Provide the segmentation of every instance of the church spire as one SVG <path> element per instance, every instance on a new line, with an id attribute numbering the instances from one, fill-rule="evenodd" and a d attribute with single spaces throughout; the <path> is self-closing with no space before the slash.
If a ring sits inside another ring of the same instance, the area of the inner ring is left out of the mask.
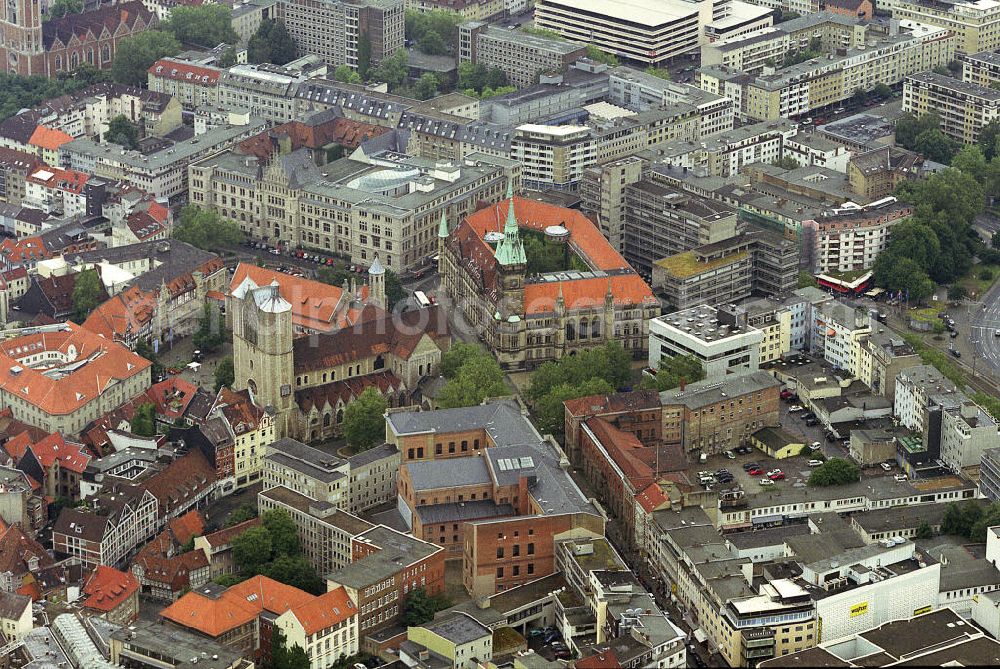
<path id="1" fill-rule="evenodd" d="M 438 236 L 440 239 L 444 239 L 449 236 L 449 232 L 447 219 L 444 211 L 442 211 L 441 217 L 439 225 Z"/>
<path id="2" fill-rule="evenodd" d="M 515 214 L 512 185 L 508 181 L 508 205 L 506 221 L 503 230 L 504 237 L 499 243 L 495 254 L 498 262 L 505 266 L 523 264 L 527 262 L 523 244 L 519 235 L 519 230 Z"/>

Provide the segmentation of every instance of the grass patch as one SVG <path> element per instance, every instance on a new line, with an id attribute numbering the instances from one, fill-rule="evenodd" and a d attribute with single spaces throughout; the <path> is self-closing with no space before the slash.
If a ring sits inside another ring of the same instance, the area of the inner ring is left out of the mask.
<path id="1" fill-rule="evenodd" d="M 827 272 L 826 275 L 839 280 L 847 282 L 850 282 L 870 272 L 870 269 L 862 269 L 858 270 L 855 270 L 843 272 Z"/>
<path id="2" fill-rule="evenodd" d="M 909 317 L 914 320 L 921 322 L 925 322 L 932 323 L 940 321 L 938 316 L 939 310 L 932 307 L 927 307 L 927 308 L 911 310 L 908 313 Z"/>
<path id="3" fill-rule="evenodd" d="M 1000 265 L 983 263 L 979 263 L 972 266 L 967 274 L 960 278 L 955 283 L 962 286 L 970 297 L 977 298 L 983 295 L 996 281 L 1000 274 Z M 984 271 L 989 271 L 989 278 L 985 278 Z"/>

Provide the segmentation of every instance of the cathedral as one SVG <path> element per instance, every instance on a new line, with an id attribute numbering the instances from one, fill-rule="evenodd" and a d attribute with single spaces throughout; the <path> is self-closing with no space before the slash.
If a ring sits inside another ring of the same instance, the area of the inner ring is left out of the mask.
<path id="1" fill-rule="evenodd" d="M 441 291 L 445 292 L 494 353 L 502 367 L 509 370 L 530 370 L 549 360 L 554 360 L 615 340 L 638 361 L 647 358 L 649 320 L 660 314 L 660 305 L 647 284 L 601 234 L 597 227 L 579 211 L 514 196 L 509 187 L 506 201 L 480 209 L 463 220 L 452 232 L 443 218 L 439 227 L 439 267 Z"/>
<path id="2" fill-rule="evenodd" d="M 84 63 L 99 69 L 109 69 L 115 56 L 117 45 L 123 40 L 148 29 L 156 23 L 156 16 L 137 0 L 101 5 L 94 9 L 42 22 L 41 3 L 37 0 L 4 0 L 3 8 L 0 12 L 0 50 L 5 72 L 18 75 L 54 78 L 60 74 L 74 71 Z"/>
<path id="3" fill-rule="evenodd" d="M 363 289 L 345 287 L 343 293 L 317 298 L 312 295 L 329 293 L 330 286 L 277 273 L 267 283 L 238 269 L 226 299 L 226 316 L 233 330 L 234 390 L 248 389 L 256 404 L 274 409 L 276 438 L 291 437 L 306 442 L 339 436 L 346 406 L 371 386 L 385 396 L 390 407 L 419 405 L 421 381 L 438 375 L 442 353 L 448 349 L 451 338 L 445 313 L 435 307 L 390 314 L 386 311 L 385 271 L 377 257 L 369 270 L 369 285 Z M 322 331 L 302 329 L 303 315 L 328 314 L 336 326 Z"/>

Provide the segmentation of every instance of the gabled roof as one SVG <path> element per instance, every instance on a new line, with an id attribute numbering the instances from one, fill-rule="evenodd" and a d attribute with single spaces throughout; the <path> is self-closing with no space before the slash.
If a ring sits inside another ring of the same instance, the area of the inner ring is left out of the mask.
<path id="1" fill-rule="evenodd" d="M 57 40 L 66 46 L 75 35 L 84 40 L 89 35 L 98 38 L 106 28 L 111 34 L 116 34 L 122 25 L 133 30 L 140 21 L 147 27 L 155 21 L 155 17 L 141 2 L 134 0 L 112 5 L 105 5 L 93 10 L 75 14 L 71 14 L 43 23 L 43 42 L 46 49 L 50 49 Z"/>
<path id="2" fill-rule="evenodd" d="M 156 77 L 186 82 L 193 85 L 208 87 L 215 87 L 218 83 L 218 79 L 222 71 L 218 68 L 202 66 L 170 58 L 162 58 L 149 67 L 148 72 Z"/>
<path id="3" fill-rule="evenodd" d="M 636 501 L 643 509 L 648 514 L 660 508 L 665 504 L 669 504 L 670 500 L 663 492 L 659 484 L 654 482 L 636 495 Z"/>
<path id="4" fill-rule="evenodd" d="M 163 234 L 166 230 L 166 226 L 160 221 L 150 214 L 148 210 L 144 211 L 138 210 L 129 215 L 126 221 L 126 225 L 135 237 L 138 242 L 146 241 Z"/>
<path id="5" fill-rule="evenodd" d="M 199 449 L 192 449 L 186 454 L 173 462 L 165 469 L 145 481 L 145 488 L 157 498 L 159 505 L 159 512 L 161 516 L 168 514 L 178 506 L 182 506 L 206 488 L 214 484 L 216 477 L 214 469 Z"/>
<path id="6" fill-rule="evenodd" d="M 161 617 L 184 627 L 196 630 L 211 637 L 218 637 L 253 620 L 265 611 L 279 615 L 294 607 L 304 604 L 314 599 L 312 595 L 264 576 L 256 576 L 233 586 L 214 598 L 202 591 L 189 592 L 160 612 Z"/>
<path id="7" fill-rule="evenodd" d="M 327 405 L 335 409 L 340 405 L 346 405 L 361 395 L 367 388 L 374 387 L 384 395 L 389 392 L 398 392 L 403 389 L 402 381 L 390 370 L 362 376 L 355 377 L 318 386 L 296 392 L 295 399 L 300 409 L 304 412 L 309 412 L 314 406 L 321 410 Z"/>
<path id="8" fill-rule="evenodd" d="M 139 584 L 132 574 L 120 571 L 104 565 L 99 565 L 92 574 L 83 589 L 83 593 L 88 596 L 84 603 L 84 607 L 104 612 L 112 611 L 138 591 Z"/>
<path id="9" fill-rule="evenodd" d="M 247 530 L 257 526 L 261 523 L 260 517 L 256 517 L 223 529 L 205 536 L 205 539 L 210 546 L 214 548 L 230 544 L 235 537 L 240 535 Z"/>
<path id="10" fill-rule="evenodd" d="M 302 627 L 306 636 L 311 635 L 350 619 L 359 613 L 343 585 L 316 597 L 310 601 L 292 608 L 290 612 L 298 621 Z"/>
<path id="11" fill-rule="evenodd" d="M 144 291 L 137 286 L 131 286 L 105 301 L 92 311 L 82 325 L 87 329 L 112 341 L 127 341 L 130 337 L 137 336 L 147 324 L 151 323 L 157 307 L 157 299 L 152 293 Z"/>
<path id="12" fill-rule="evenodd" d="M 50 150 L 57 150 L 63 145 L 73 140 L 73 137 L 61 130 L 39 125 L 32 134 L 28 143 L 35 146 Z"/>
<path id="13" fill-rule="evenodd" d="M 179 517 L 172 520 L 168 523 L 169 530 L 178 544 L 184 545 L 195 537 L 203 534 L 205 527 L 204 519 L 199 511 L 192 510 L 187 513 Z"/>
<path id="14" fill-rule="evenodd" d="M 146 393 L 146 397 L 156 406 L 156 414 L 169 421 L 173 421 L 183 416 L 199 390 L 198 386 L 178 376 L 170 376 L 164 380 L 151 386 Z"/>
<path id="15" fill-rule="evenodd" d="M 16 578 L 29 573 L 29 561 L 34 558 L 38 559 L 40 569 L 52 566 L 55 562 L 48 552 L 33 538 L 28 536 L 19 525 L 10 525 L 0 537 L 0 573 L 11 572 Z"/>
<path id="16" fill-rule="evenodd" d="M 291 305 L 293 323 L 299 327 L 322 332 L 335 330 L 349 323 L 345 322 L 346 312 L 350 305 L 350 296 L 346 295 L 342 288 L 303 278 L 292 276 L 247 263 L 240 263 L 232 277 L 230 285 L 230 293 L 241 299 L 248 290 L 277 283 L 280 296 Z"/>
<path id="17" fill-rule="evenodd" d="M 86 453 L 83 445 L 66 441 L 61 433 L 56 432 L 37 443 L 28 447 L 43 468 L 48 468 L 57 462 L 59 467 L 81 475 L 91 460 L 91 456 Z"/>

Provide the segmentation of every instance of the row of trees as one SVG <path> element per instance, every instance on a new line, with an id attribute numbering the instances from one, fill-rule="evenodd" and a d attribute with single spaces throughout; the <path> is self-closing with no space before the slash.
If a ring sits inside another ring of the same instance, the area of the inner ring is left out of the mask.
<path id="1" fill-rule="evenodd" d="M 610 342 L 601 346 L 555 361 L 546 362 L 533 373 L 531 385 L 525 394 L 531 403 L 537 426 L 544 433 L 557 434 L 563 432 L 564 418 L 564 401 L 592 395 L 605 395 L 627 386 L 631 379 L 631 357 L 617 342 Z"/>
<path id="2" fill-rule="evenodd" d="M 233 558 L 238 572 L 233 575 L 221 576 L 215 580 L 226 587 L 257 575 L 262 575 L 313 594 L 322 594 L 325 590 L 325 583 L 316 573 L 308 558 L 302 551 L 295 524 L 284 510 L 270 510 L 261 515 L 261 524 L 244 531 L 232 541 Z"/>
<path id="3" fill-rule="evenodd" d="M 893 291 L 903 291 L 913 304 L 932 295 L 935 285 L 949 283 L 965 275 L 969 270 L 976 255 L 982 256 L 986 250 L 972 226 L 975 218 L 984 208 L 985 187 L 995 180 L 1000 181 L 1000 163 L 996 159 L 988 164 L 977 146 L 964 146 L 954 158 L 951 167 L 926 179 L 907 181 L 896 190 L 899 197 L 914 206 L 914 216 L 894 227 L 886 250 L 880 254 L 873 268 L 875 284 Z"/>
<path id="4" fill-rule="evenodd" d="M 28 77 L 12 74 L 0 73 L 0 121 L 9 118 L 22 109 L 33 107 L 45 100 L 63 95 L 70 95 L 87 86 L 105 79 L 105 75 L 87 63 L 66 76 L 54 79 L 37 76 Z"/>
<path id="5" fill-rule="evenodd" d="M 459 64 L 457 88 L 466 95 L 483 99 L 512 92 L 517 89 L 508 85 L 508 79 L 506 73 L 498 67 L 489 68 L 481 63 L 474 64 L 466 61 Z"/>
<path id="6" fill-rule="evenodd" d="M 947 506 L 942 521 L 941 534 L 960 536 L 978 543 L 986 542 L 987 528 L 996 525 L 1000 525 L 1000 503 L 995 502 L 984 508 L 982 505 L 972 500 L 968 500 L 961 505 L 955 502 L 951 503 Z"/>

